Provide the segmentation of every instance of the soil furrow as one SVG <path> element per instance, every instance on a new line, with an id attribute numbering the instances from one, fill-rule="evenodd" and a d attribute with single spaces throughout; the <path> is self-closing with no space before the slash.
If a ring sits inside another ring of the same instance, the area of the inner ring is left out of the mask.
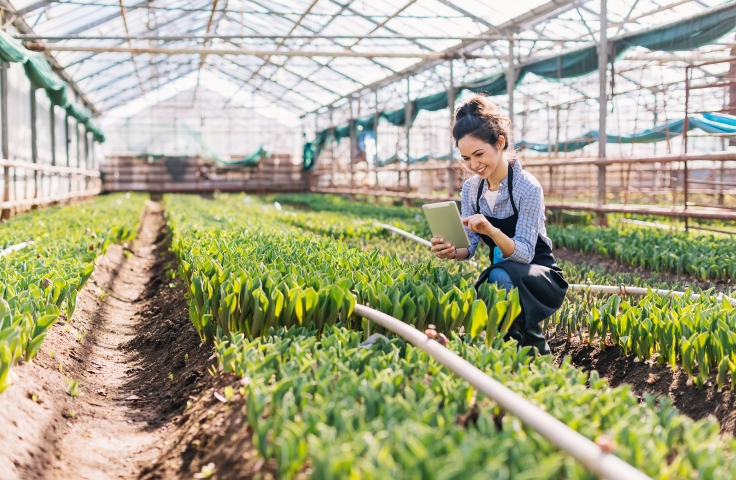
<path id="1" fill-rule="evenodd" d="M 212 347 L 201 345 L 195 332 L 189 327 L 183 289 L 167 276 L 167 264 L 174 268 L 172 256 L 167 250 L 167 234 L 161 204 L 149 203 L 143 215 L 137 239 L 132 246 L 112 246 L 98 259 L 94 274 L 79 296 L 77 312 L 70 323 L 62 319 L 52 328 L 35 361 L 17 366 L 15 384 L 0 396 L 0 470 L 2 479 L 96 479 L 135 478 L 158 459 L 172 432 L 171 416 L 183 408 L 182 402 L 166 402 L 167 398 L 186 398 L 195 391 Z M 194 361 L 186 363 L 181 353 L 180 365 L 173 364 L 172 350 L 187 348 Z M 154 348 L 145 348 L 146 342 L 155 336 L 145 328 L 155 319 L 165 330 L 156 332 Z M 187 377 L 187 370 L 199 371 L 190 382 L 170 380 L 174 376 Z M 79 396 L 73 397 L 68 393 L 71 380 L 78 380 Z M 169 299 L 166 310 L 161 307 L 162 296 Z M 168 365 L 159 365 L 163 359 Z"/>

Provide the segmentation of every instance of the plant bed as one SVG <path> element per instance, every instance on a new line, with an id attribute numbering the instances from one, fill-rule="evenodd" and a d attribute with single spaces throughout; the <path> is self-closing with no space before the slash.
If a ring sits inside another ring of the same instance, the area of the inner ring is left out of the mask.
<path id="1" fill-rule="evenodd" d="M 699 420 L 711 414 L 719 421 L 722 433 L 733 435 L 736 431 L 736 391 L 731 391 L 726 385 L 721 391 L 717 390 L 715 369 L 710 374 L 703 390 L 698 390 L 692 383 L 688 384 L 688 375 L 680 368 L 674 371 L 667 365 L 662 366 L 650 361 L 640 361 L 633 355 L 623 355 L 622 349 L 618 346 L 602 348 L 581 342 L 575 336 L 570 343 L 563 338 L 557 337 L 549 342 L 558 363 L 565 357 L 570 357 L 572 364 L 577 367 L 589 372 L 594 370 L 614 388 L 626 384 L 631 386 L 632 392 L 642 398 L 646 393 L 660 397 L 667 396 L 680 412 L 695 420 Z"/>
<path id="2" fill-rule="evenodd" d="M 732 279 L 728 278 L 716 281 L 712 280 L 704 281 L 687 274 L 678 274 L 667 272 L 656 272 L 651 269 L 643 267 L 635 267 L 627 265 L 609 257 L 590 252 L 586 253 L 572 250 L 562 247 L 556 246 L 554 252 L 556 259 L 578 265 L 593 266 L 604 270 L 611 275 L 615 275 L 636 277 L 642 283 L 651 285 L 658 283 L 676 284 L 678 289 L 684 290 L 689 285 L 698 287 L 704 290 L 714 287 L 717 291 L 726 293 L 734 289 L 734 283 Z"/>

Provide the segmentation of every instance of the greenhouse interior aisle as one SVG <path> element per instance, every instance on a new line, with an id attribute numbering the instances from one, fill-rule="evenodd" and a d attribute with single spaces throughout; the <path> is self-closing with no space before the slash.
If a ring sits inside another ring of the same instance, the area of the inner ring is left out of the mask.
<path id="1" fill-rule="evenodd" d="M 172 429 L 171 414 L 178 402 L 172 397 L 192 393 L 192 386 L 183 382 L 199 363 L 203 369 L 208 353 L 197 354 L 199 339 L 188 326 L 188 318 L 180 315 L 178 338 L 167 337 L 186 350 L 185 345 L 191 347 L 192 363 L 184 366 L 182 359 L 155 358 L 161 354 L 146 347 L 156 329 L 151 317 L 174 292 L 169 289 L 159 292 L 156 285 L 166 282 L 164 265 L 166 261 L 159 253 L 166 252 L 165 228 L 160 205 L 149 203 L 143 215 L 137 240 L 129 246 L 113 246 L 97 260 L 97 268 L 84 289 L 80 292 L 74 326 L 56 324 L 44 342 L 44 353 L 36 364 L 26 364 L 16 369 L 17 379 L 13 388 L 0 398 L 2 412 L 0 442 L 4 452 L 0 466 L 4 478 L 136 478 L 145 466 L 153 464 L 167 444 Z M 170 324 L 177 320 L 176 311 L 171 309 L 159 319 Z M 167 368 L 177 376 L 177 386 L 161 368 Z M 70 395 L 74 390 L 68 383 L 71 378 L 75 379 L 78 397 Z M 66 383 L 68 390 L 48 388 Z"/>
<path id="2" fill-rule="evenodd" d="M 479 478 L 736 479 L 736 0 L 520 0 L 510 3 L 469 0 L 289 0 L 279 1 L 225 0 L 0 0 L 0 385 L 0 479 L 459 479 Z M 450 213 L 436 224 L 425 204 Z"/>

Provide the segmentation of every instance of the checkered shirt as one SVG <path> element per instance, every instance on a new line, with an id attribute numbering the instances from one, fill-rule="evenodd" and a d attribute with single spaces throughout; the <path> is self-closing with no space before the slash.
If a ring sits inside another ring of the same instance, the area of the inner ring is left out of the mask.
<path id="1" fill-rule="evenodd" d="M 515 245 L 515 250 L 506 260 L 527 264 L 531 262 L 534 256 L 538 235 L 552 248 L 552 242 L 546 234 L 544 201 L 542 187 L 533 175 L 523 170 L 519 161 L 511 159 L 508 165 L 514 169 L 514 200 L 519 213 L 516 229 L 516 234 L 513 238 Z M 499 183 L 497 198 L 492 210 L 489 206 L 484 195 L 482 195 L 479 202 L 481 214 L 498 218 L 506 218 L 513 215 L 513 210 L 509 197 L 508 176 Z M 461 197 L 463 218 L 475 214 L 477 193 L 481 178 L 476 175 L 464 181 Z M 470 243 L 468 258 L 472 258 L 481 239 L 479 233 L 471 232 L 465 227 Z M 484 182 L 483 194 L 487 191 L 489 182 Z"/>

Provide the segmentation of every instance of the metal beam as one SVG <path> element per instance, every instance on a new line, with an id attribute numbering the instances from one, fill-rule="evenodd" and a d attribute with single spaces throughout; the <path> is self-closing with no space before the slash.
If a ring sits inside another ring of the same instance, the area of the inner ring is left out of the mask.
<path id="1" fill-rule="evenodd" d="M 599 141 L 598 158 L 602 161 L 606 156 L 606 143 L 605 139 L 606 131 L 607 101 L 608 46 L 607 31 L 607 0 L 600 0 L 600 38 L 598 46 L 599 93 Z M 606 165 L 598 165 L 598 186 L 597 205 L 600 209 L 606 202 Z M 606 215 L 599 213 L 596 218 L 596 224 L 601 226 L 606 224 Z"/>
<path id="2" fill-rule="evenodd" d="M 116 19 L 121 16 L 121 11 L 119 10 L 115 13 L 91 22 L 80 27 L 76 28 L 66 34 L 70 35 L 78 34 L 104 24 L 111 21 Z M 144 0 L 136 4 L 124 7 L 127 9 L 133 9 L 146 7 L 150 0 Z"/>
<path id="3" fill-rule="evenodd" d="M 417 53 L 377 52 L 331 51 L 298 51 L 288 50 L 280 51 L 256 49 L 189 48 L 141 47 L 104 47 L 82 46 L 46 45 L 39 45 L 34 49 L 41 51 L 91 52 L 100 53 L 131 53 L 140 54 L 144 53 L 155 54 L 187 54 L 200 55 L 204 54 L 223 55 L 242 55 L 260 57 L 282 56 L 287 57 L 321 57 L 382 58 L 417 58 L 425 60 L 476 59 L 497 59 L 496 55 L 470 54 L 461 54 L 454 52 Z"/>
<path id="4" fill-rule="evenodd" d="M 77 94 L 77 95 L 82 101 L 93 113 L 98 114 L 100 113 L 91 102 L 87 99 L 82 91 L 73 79 L 59 64 L 53 56 L 49 54 L 44 56 L 52 67 L 55 72 L 67 83 L 68 83 Z M 34 33 L 31 27 L 27 24 L 23 18 L 17 17 L 13 23 L 19 32 L 26 34 L 28 33 L 32 34 Z M 15 10 L 8 0 L 0 0 L 0 6 L 11 12 L 15 12 Z"/>
<path id="5" fill-rule="evenodd" d="M 191 68 L 182 72 L 177 72 L 177 74 L 168 78 L 164 81 L 158 83 L 155 87 L 151 87 L 149 93 L 156 91 L 176 80 L 197 70 L 194 62 L 191 63 Z M 118 107 L 138 98 L 143 98 L 139 96 L 133 95 L 121 99 L 116 102 L 109 105 L 101 105 L 102 110 L 106 112 Z M 130 91 L 136 87 L 128 88 L 117 93 L 122 93 L 125 91 Z M 113 98 L 120 95 L 115 95 L 107 98 Z"/>
<path id="6" fill-rule="evenodd" d="M 117 83 L 121 80 L 131 77 L 137 73 L 135 70 L 131 70 L 126 73 L 118 76 L 114 78 L 110 81 L 101 83 L 97 85 L 92 88 L 87 90 L 87 94 L 91 94 L 98 91 L 111 86 Z M 163 60 L 156 62 L 150 62 L 144 66 L 143 72 L 154 67 L 157 67 L 168 63 Z M 176 64 L 178 65 L 169 71 L 173 70 L 178 67 L 185 64 L 189 64 L 191 62 L 184 62 Z M 152 75 L 149 79 L 150 80 L 154 78 Z M 157 75 L 161 77 L 161 74 Z"/>
<path id="7" fill-rule="evenodd" d="M 161 28 L 167 26 L 188 16 L 192 13 L 187 13 L 177 17 L 161 24 L 156 27 Z M 88 60 L 94 58 L 97 54 L 93 54 L 88 56 L 74 62 L 64 67 L 65 69 L 69 69 L 71 66 L 83 63 Z M 95 75 L 107 69 L 107 67 L 96 73 L 86 76 L 78 80 L 79 83 L 83 80 Z M 197 27 L 189 30 L 184 34 L 188 34 L 194 32 L 202 27 Z M 113 65 L 118 65 L 128 60 L 124 60 Z M 128 39 L 127 35 L 123 40 Z M 164 43 L 169 43 L 169 41 L 164 41 Z M 124 42 L 120 42 L 120 44 Z"/>
<path id="8" fill-rule="evenodd" d="M 310 102 L 316 104 L 320 103 L 313 100 L 313 99 L 295 90 L 294 91 L 294 87 L 288 88 L 281 85 L 276 82 L 271 82 L 284 88 L 284 92 L 291 92 L 304 98 Z M 254 71 L 247 67 L 240 64 L 231 58 L 223 57 L 226 60 L 244 70 L 250 73 Z M 233 77 L 243 82 L 243 86 L 246 85 L 252 85 L 249 81 L 253 78 L 252 74 L 249 79 L 242 79 L 238 77 Z M 267 80 L 262 74 L 257 74 L 255 77 L 260 79 Z M 260 90 L 253 89 L 252 92 L 255 93 Z M 294 106 L 301 111 L 304 109 Z M 218 68 L 221 72 L 225 73 L 223 70 Z M 229 104 L 232 98 L 225 104 Z"/>
<path id="9" fill-rule="evenodd" d="M 38 9 L 46 6 L 54 2 L 52 0 L 43 0 L 34 3 L 23 8 L 15 12 L 17 16 L 23 16 L 34 11 Z"/>
<path id="10" fill-rule="evenodd" d="M 179 75 L 178 70 L 183 66 L 187 66 L 194 62 L 190 62 L 189 64 L 184 63 L 176 66 L 168 70 L 164 73 L 158 77 L 151 77 L 147 79 L 145 83 L 150 83 L 159 78 L 163 76 L 167 76 L 172 73 Z M 99 100 L 99 104 L 103 104 L 109 100 L 118 96 L 123 93 L 131 90 L 137 87 L 139 85 L 133 85 L 119 90 L 113 94 Z M 185 75 L 189 73 L 189 71 L 185 71 L 182 75 Z"/>
<path id="11" fill-rule="evenodd" d="M 292 26 L 289 31 L 289 34 L 293 33 L 301 24 L 308 14 L 319 0 L 312 0 L 312 2 L 307 9 Z M 329 26 L 339 15 L 341 15 L 353 0 L 349 0 L 348 4 L 344 6 L 337 12 L 332 15 L 328 21 L 324 23 L 316 33 L 319 33 Z M 266 83 L 268 81 L 272 81 L 274 75 L 278 72 L 279 68 L 287 63 L 289 59 L 287 58 L 280 66 L 274 64 L 276 68 L 272 71 L 266 80 L 262 81 L 258 87 L 255 87 L 255 91 L 259 91 Z M 254 78 L 255 74 L 260 73 L 261 69 L 270 63 L 271 63 L 271 56 L 265 58 L 264 62 L 256 70 L 248 81 L 249 82 Z M 276 51 L 280 49 L 284 46 L 286 40 L 285 38 L 280 41 L 276 47 Z M 312 43 L 309 40 L 307 44 Z"/>
<path id="12" fill-rule="evenodd" d="M 8 102 L 8 77 L 7 73 L 9 65 L 6 61 L 0 64 L 0 118 L 1 152 L 3 159 L 9 159 L 9 153 Z M 10 200 L 10 169 L 6 165 L 3 169 L 3 202 L 7 204 Z M 0 213 L 0 220 L 7 220 L 10 216 L 10 209 L 3 209 Z"/>
<path id="13" fill-rule="evenodd" d="M 502 31 L 521 28 L 527 25 L 542 21 L 560 12 L 566 8 L 570 8 L 574 0 L 552 0 L 545 4 L 510 20 L 496 27 L 497 29 Z M 339 101 L 363 90 L 374 90 L 399 81 L 404 78 L 412 76 L 435 67 L 443 62 L 442 60 L 429 60 L 403 70 L 348 94 L 342 96 L 331 104 L 308 113 L 314 113 L 323 108 L 332 106 Z M 459 45 L 444 51 L 454 56 L 451 58 L 466 58 L 465 55 L 486 45 L 486 40 L 463 42 Z"/>
<path id="14" fill-rule="evenodd" d="M 215 65 L 211 65 L 211 67 L 221 74 L 225 76 L 227 79 L 231 79 L 242 83 L 241 87 L 245 86 L 250 85 L 246 80 L 239 77 L 235 76 L 231 73 L 224 70 L 219 66 Z M 281 102 L 289 105 L 296 110 L 304 111 L 302 107 L 300 107 L 293 103 L 283 99 L 283 98 L 271 92 L 266 91 L 262 91 L 258 93 L 264 93 L 268 95 L 273 98 L 275 102 Z M 316 104 L 319 102 L 314 102 L 313 100 L 309 100 Z M 284 87 L 286 91 L 290 91 L 289 90 Z"/>
<path id="15" fill-rule="evenodd" d="M 220 39 L 225 40 L 266 40 L 291 39 L 306 40 L 310 39 L 341 40 L 359 39 L 366 40 L 400 40 L 415 41 L 428 40 L 491 41 L 508 39 L 506 35 L 455 36 L 451 35 L 439 36 L 409 36 L 398 34 L 390 35 L 287 35 L 235 34 L 180 35 L 172 36 L 168 35 L 160 36 L 153 36 L 143 35 L 139 36 L 117 35 L 39 35 L 14 35 L 15 39 L 27 41 L 42 41 L 88 40 L 159 41 L 168 42 L 175 41 Z M 566 38 L 549 38 L 545 36 L 543 41 L 568 42 L 576 41 Z M 540 39 L 525 39 L 517 38 L 516 42 L 536 42 Z M 178 17 L 174 20 L 178 20 L 182 17 Z"/>

